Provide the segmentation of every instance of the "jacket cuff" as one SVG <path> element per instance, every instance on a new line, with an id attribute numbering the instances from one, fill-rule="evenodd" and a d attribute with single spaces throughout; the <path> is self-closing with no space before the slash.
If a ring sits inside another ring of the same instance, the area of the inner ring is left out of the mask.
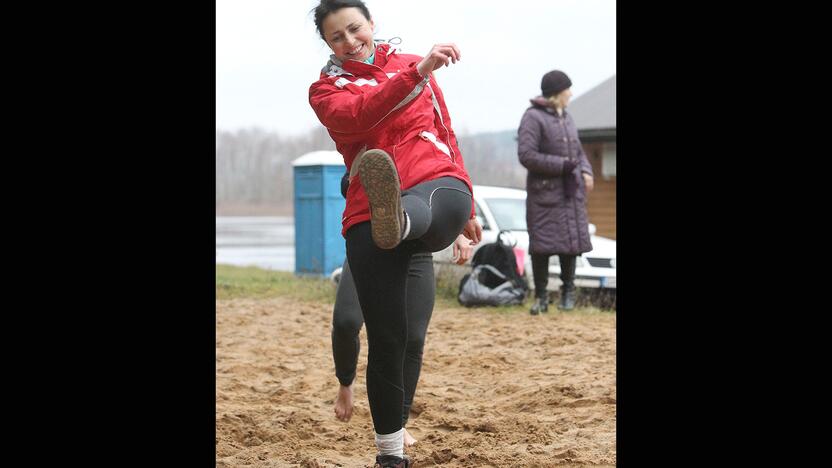
<path id="1" fill-rule="evenodd" d="M 425 82 L 423 83 L 429 82 L 432 74 L 432 72 L 428 72 L 424 77 L 420 74 L 417 67 L 418 62 L 413 64 L 411 69 L 405 73 L 412 73 L 416 80 L 420 82 Z"/>

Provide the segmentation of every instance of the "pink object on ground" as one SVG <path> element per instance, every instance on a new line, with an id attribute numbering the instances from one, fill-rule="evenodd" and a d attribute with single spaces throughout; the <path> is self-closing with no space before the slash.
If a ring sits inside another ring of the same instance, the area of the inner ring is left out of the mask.
<path id="1" fill-rule="evenodd" d="M 518 247 L 514 247 L 513 250 L 514 250 L 517 268 L 517 270 L 520 276 L 523 276 L 524 272 L 525 258 L 525 250 Z"/>

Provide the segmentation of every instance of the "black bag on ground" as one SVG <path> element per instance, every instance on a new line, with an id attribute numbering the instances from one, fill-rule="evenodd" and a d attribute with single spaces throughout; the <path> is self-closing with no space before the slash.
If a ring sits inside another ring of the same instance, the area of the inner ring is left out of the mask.
<path id="1" fill-rule="evenodd" d="M 515 255 L 512 246 L 503 240 L 504 231 L 500 231 L 496 242 L 482 246 L 476 253 L 472 259 L 473 271 L 462 278 L 459 289 L 458 300 L 463 306 L 488 305 L 503 305 L 522 304 L 528 291 L 528 283 L 517 271 Z"/>

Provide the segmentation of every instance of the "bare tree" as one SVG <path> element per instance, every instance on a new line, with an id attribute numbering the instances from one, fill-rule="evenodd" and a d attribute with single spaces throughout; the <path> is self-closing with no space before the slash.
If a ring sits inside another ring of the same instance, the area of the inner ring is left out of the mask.
<path id="1" fill-rule="evenodd" d="M 323 127 L 312 129 L 308 134 L 297 137 L 281 137 L 277 132 L 268 132 L 256 127 L 233 132 L 218 130 L 216 134 L 216 205 L 224 204 L 270 206 L 291 210 L 292 196 L 292 178 L 291 161 L 310 151 L 334 149 L 334 144 Z"/>
<path id="2" fill-rule="evenodd" d="M 468 135 L 458 137 L 459 146 L 464 157 L 466 168 L 473 183 L 481 185 L 491 185 L 521 188 L 525 186 L 526 169 L 519 162 L 517 154 L 516 131 L 499 132 Z"/>

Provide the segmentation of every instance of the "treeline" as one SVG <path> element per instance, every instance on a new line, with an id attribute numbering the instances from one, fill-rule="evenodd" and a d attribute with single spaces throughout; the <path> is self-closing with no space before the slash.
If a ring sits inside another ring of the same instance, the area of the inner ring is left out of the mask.
<path id="1" fill-rule="evenodd" d="M 292 161 L 305 153 L 318 150 L 335 150 L 334 144 L 324 128 L 319 127 L 302 136 L 296 137 L 289 137 L 257 128 L 246 129 L 235 132 L 216 130 L 216 203 L 218 210 L 228 214 L 242 214 L 234 211 L 250 211 L 259 207 L 275 213 L 291 213 L 292 209 L 293 192 Z"/>
<path id="2" fill-rule="evenodd" d="M 291 214 L 293 204 L 293 178 L 291 161 L 308 152 L 320 150 L 335 150 L 334 144 L 323 127 L 317 127 L 305 135 L 292 137 L 256 128 L 233 131 L 216 130 L 216 208 L 224 214 L 249 214 L 260 209 L 271 213 Z M 457 136 L 468 172 L 475 184 L 515 187 L 524 187 L 526 170 L 517 161 L 515 131 L 510 131 Z"/>
<path id="3" fill-rule="evenodd" d="M 459 146 L 463 154 L 466 168 L 474 184 L 499 186 L 519 188 L 525 188 L 526 170 L 519 162 L 517 152 L 516 130 L 509 130 L 500 132 L 482 133 L 467 135 L 458 135 Z"/>

